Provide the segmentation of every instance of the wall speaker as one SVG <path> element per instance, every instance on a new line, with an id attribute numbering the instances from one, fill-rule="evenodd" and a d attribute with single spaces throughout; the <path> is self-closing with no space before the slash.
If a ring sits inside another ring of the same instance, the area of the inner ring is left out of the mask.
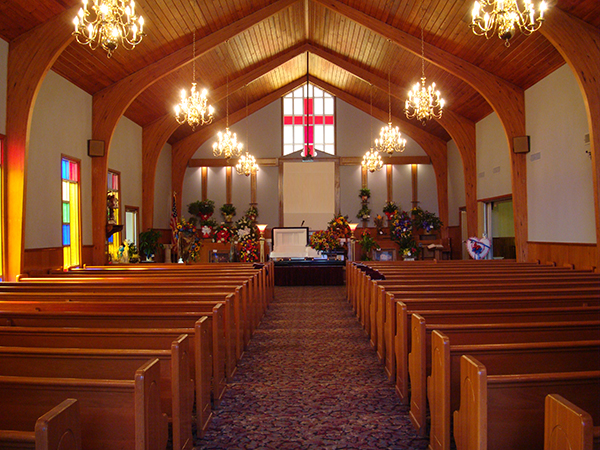
<path id="1" fill-rule="evenodd" d="M 513 149 L 514 153 L 528 153 L 530 150 L 530 136 L 521 136 L 517 137 L 513 137 Z"/>
<path id="2" fill-rule="evenodd" d="M 88 156 L 93 157 L 104 157 L 105 153 L 105 144 L 103 140 L 88 140 Z"/>

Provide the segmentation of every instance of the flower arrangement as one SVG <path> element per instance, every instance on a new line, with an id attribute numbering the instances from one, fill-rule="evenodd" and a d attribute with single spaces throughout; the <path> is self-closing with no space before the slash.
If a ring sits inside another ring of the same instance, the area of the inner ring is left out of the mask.
<path id="1" fill-rule="evenodd" d="M 199 228 L 201 238 L 206 239 L 211 238 L 214 232 L 214 230 L 217 226 L 218 225 L 215 219 L 209 219 L 208 220 L 202 221 L 198 228 Z"/>
<path id="2" fill-rule="evenodd" d="M 434 230 L 439 230 L 443 225 L 442 221 L 434 213 L 424 210 L 419 207 L 414 207 L 411 212 L 415 229 L 422 229 L 428 233 Z"/>
<path id="3" fill-rule="evenodd" d="M 339 213 L 334 215 L 333 219 L 328 223 L 328 230 L 335 234 L 338 239 L 345 238 L 350 238 L 351 232 L 347 218 Z"/>
<path id="4" fill-rule="evenodd" d="M 366 204 L 363 204 L 361 208 L 357 214 L 357 218 L 358 218 L 362 220 L 369 220 L 371 211 Z"/>
<path id="5" fill-rule="evenodd" d="M 215 208 L 214 201 L 210 200 L 203 200 L 201 201 L 197 201 L 192 203 L 188 205 L 188 211 L 190 215 L 200 217 L 201 220 L 208 220 L 213 213 Z"/>
<path id="6" fill-rule="evenodd" d="M 259 237 L 259 231 L 254 221 L 253 221 L 246 215 L 237 221 L 235 225 L 235 232 L 237 240 L 241 242 L 248 240 L 258 241 Z"/>
<path id="7" fill-rule="evenodd" d="M 410 215 L 405 211 L 396 211 L 389 221 L 390 234 L 390 238 L 397 243 L 401 251 L 412 246 L 414 242 L 412 235 L 412 223 Z"/>
<path id="8" fill-rule="evenodd" d="M 231 229 L 226 224 L 222 223 L 215 228 L 212 239 L 213 243 L 228 243 L 231 241 L 233 234 Z"/>
<path id="9" fill-rule="evenodd" d="M 363 202 L 369 199 L 371 195 L 370 189 L 366 188 L 361 188 L 359 191 L 359 196 Z"/>
<path id="10" fill-rule="evenodd" d="M 221 206 L 220 211 L 226 221 L 231 221 L 231 220 L 236 214 L 236 209 L 234 205 L 229 203 L 226 203 Z"/>
<path id="11" fill-rule="evenodd" d="M 380 247 L 375 240 L 368 231 L 363 231 L 360 238 L 358 242 L 361 246 L 363 253 L 360 260 L 367 261 L 371 260 L 370 254 L 372 249 L 380 250 Z"/>
<path id="12" fill-rule="evenodd" d="M 245 216 L 250 220 L 254 222 L 255 222 L 258 216 L 258 211 L 256 207 L 252 205 L 251 205 L 247 211 L 246 210 Z"/>
<path id="13" fill-rule="evenodd" d="M 389 220 L 392 215 L 397 211 L 398 211 L 398 206 L 392 201 L 390 202 L 386 202 L 383 208 L 383 212 L 385 213 Z"/>
<path id="14" fill-rule="evenodd" d="M 313 233 L 310 237 L 310 247 L 318 251 L 323 252 L 327 252 L 340 249 L 341 247 L 339 240 L 334 233 L 329 230 L 321 230 Z"/>
<path id="15" fill-rule="evenodd" d="M 260 251 L 258 242 L 248 239 L 241 242 L 240 247 L 240 260 L 243 262 L 255 262 L 259 261 L 259 253 Z"/>
<path id="16" fill-rule="evenodd" d="M 192 243 L 192 244 L 189 251 L 189 259 L 192 261 L 198 261 L 200 258 L 200 256 L 202 245 L 201 241 L 196 238 Z"/>
<path id="17" fill-rule="evenodd" d="M 416 244 L 413 239 L 409 244 L 410 245 L 402 250 L 402 254 L 404 258 L 413 258 L 413 259 L 418 257 L 420 250 Z"/>

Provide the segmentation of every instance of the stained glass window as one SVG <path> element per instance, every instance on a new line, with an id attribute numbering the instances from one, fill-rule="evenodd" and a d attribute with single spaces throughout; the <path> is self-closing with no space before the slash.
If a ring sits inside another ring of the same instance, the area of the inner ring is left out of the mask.
<path id="1" fill-rule="evenodd" d="M 117 225 L 121 224 L 120 213 L 120 173 L 109 170 L 107 178 L 107 195 L 112 194 L 116 197 L 118 206 L 114 210 L 114 218 Z M 108 237 L 108 250 L 109 260 L 115 261 L 119 259 L 118 252 L 122 241 L 121 236 L 122 232 L 117 232 Z"/>
<path id="2" fill-rule="evenodd" d="M 62 193 L 62 234 L 63 256 L 63 263 L 64 269 L 73 266 L 80 265 L 81 261 L 80 216 L 80 165 L 79 161 L 72 160 L 63 156 L 61 163 Z"/>
<path id="3" fill-rule="evenodd" d="M 335 98 L 330 94 L 315 86 L 310 84 L 300 87 L 283 97 L 283 156 L 303 149 L 302 156 L 315 156 L 315 150 L 335 155 Z"/>

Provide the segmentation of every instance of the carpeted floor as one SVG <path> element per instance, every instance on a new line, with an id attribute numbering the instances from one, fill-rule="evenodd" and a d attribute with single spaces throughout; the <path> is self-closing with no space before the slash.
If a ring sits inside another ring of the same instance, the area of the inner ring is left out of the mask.
<path id="1" fill-rule="evenodd" d="M 276 296 L 241 361 L 235 377 L 205 437 L 196 443 L 197 449 L 426 449 L 427 441 L 417 436 L 408 419 L 408 408 L 399 404 L 393 385 L 387 381 L 382 366 L 345 298 L 345 287 L 276 287 Z"/>

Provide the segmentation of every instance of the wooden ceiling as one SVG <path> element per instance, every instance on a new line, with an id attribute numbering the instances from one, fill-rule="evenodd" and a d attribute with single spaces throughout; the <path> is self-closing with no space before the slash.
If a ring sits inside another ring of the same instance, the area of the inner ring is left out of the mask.
<path id="1" fill-rule="evenodd" d="M 196 79 L 199 86 L 208 88 L 210 101 L 216 108 L 215 120 L 225 117 L 228 101 L 230 114 L 307 75 L 307 56 L 310 77 L 347 93 L 346 101 L 356 100 L 357 105 L 369 104 L 372 95 L 374 109 L 388 112 L 388 76 L 391 82 L 392 114 L 403 121 L 403 106 L 407 91 L 421 78 L 421 57 L 402 48 L 381 35 L 383 29 L 420 40 L 422 24 L 424 35 L 426 60 L 428 48 L 435 47 L 526 90 L 565 63 L 562 57 L 540 32 L 528 36 L 516 35 L 508 48 L 497 38 L 486 40 L 473 34 L 469 28 L 472 0 L 199 0 L 136 0 L 137 11 L 144 16 L 147 35 L 132 52 L 119 47 L 109 60 L 101 48 L 94 51 L 73 41 L 54 63 L 53 70 L 92 95 L 174 53 L 189 54 L 186 65 L 162 71 L 130 105 L 125 116 L 143 127 L 171 113 L 182 88 L 189 89 L 192 78 L 192 31 L 196 29 Z M 0 37 L 10 42 L 44 22 L 51 21 L 61 14 L 76 14 L 81 0 L 4 0 L 0 4 Z M 479 121 L 493 110 L 476 90 L 455 76 L 425 61 L 425 72 L 428 82 L 435 81 L 445 98 L 448 109 L 473 121 Z M 547 14 L 558 8 L 596 27 L 600 27 L 600 2 L 596 0 L 553 0 Z M 444 129 L 434 121 L 426 126 L 427 131 L 445 140 L 451 139 Z M 182 124 L 168 140 L 172 144 L 188 136 L 193 130 Z"/>

